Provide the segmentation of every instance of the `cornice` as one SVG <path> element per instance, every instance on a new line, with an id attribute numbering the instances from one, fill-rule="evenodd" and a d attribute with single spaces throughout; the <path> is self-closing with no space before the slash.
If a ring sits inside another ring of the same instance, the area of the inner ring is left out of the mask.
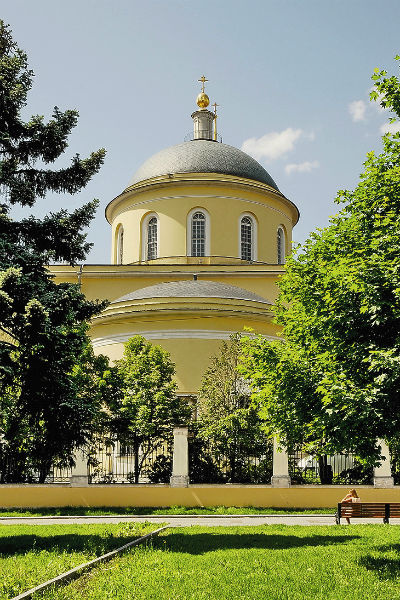
<path id="1" fill-rule="evenodd" d="M 219 185 L 224 186 L 228 185 L 235 188 L 241 189 L 245 188 L 257 192 L 262 192 L 273 197 L 286 204 L 294 214 L 293 226 L 298 222 L 300 214 L 296 205 L 281 193 L 270 186 L 264 183 L 235 176 L 226 175 L 219 173 L 209 173 L 205 174 L 197 173 L 180 173 L 161 176 L 139 182 L 127 188 L 107 205 L 105 211 L 106 219 L 110 225 L 114 217 L 113 212 L 120 201 L 139 192 L 151 190 L 164 189 L 171 185 L 180 186 L 189 185 L 193 184 L 199 186 Z"/>

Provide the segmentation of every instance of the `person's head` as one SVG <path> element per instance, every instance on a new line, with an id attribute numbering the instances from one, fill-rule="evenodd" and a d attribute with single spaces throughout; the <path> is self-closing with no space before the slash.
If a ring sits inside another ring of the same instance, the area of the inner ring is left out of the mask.
<path id="1" fill-rule="evenodd" d="M 358 495 L 355 489 L 351 489 L 349 493 L 349 495 L 350 493 L 352 497 L 358 498 Z"/>

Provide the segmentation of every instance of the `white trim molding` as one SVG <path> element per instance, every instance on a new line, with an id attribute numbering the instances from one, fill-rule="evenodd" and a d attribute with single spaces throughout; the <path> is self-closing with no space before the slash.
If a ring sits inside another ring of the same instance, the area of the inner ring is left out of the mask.
<path id="1" fill-rule="evenodd" d="M 98 347 L 124 343 L 134 336 L 141 336 L 148 340 L 192 339 L 207 340 L 229 340 L 230 336 L 237 332 L 233 331 L 213 330 L 175 329 L 164 330 L 133 331 L 121 334 L 97 337 L 92 340 L 93 347 Z M 241 335 L 253 339 L 260 336 L 271 341 L 281 341 L 282 337 L 260 334 L 243 332 Z"/>

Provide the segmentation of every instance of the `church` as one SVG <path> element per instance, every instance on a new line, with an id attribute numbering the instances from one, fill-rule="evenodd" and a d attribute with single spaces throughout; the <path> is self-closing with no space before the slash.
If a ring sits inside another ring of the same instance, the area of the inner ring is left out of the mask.
<path id="1" fill-rule="evenodd" d="M 58 265 L 51 268 L 57 282 L 79 283 L 82 291 L 89 299 L 108 299 L 109 306 L 91 322 L 90 334 L 95 352 L 107 355 L 111 361 L 121 358 L 125 342 L 134 335 L 140 335 L 167 350 L 176 366 L 176 379 L 180 397 L 195 398 L 211 356 L 218 353 L 221 342 L 234 333 L 249 328 L 269 339 L 277 339 L 279 328 L 273 321 L 272 307 L 278 292 L 276 281 L 284 271 L 285 256 L 290 252 L 292 229 L 300 217 L 297 207 L 283 195 L 269 173 L 254 159 L 235 147 L 222 143 L 217 132 L 216 103 L 213 111 L 209 110 L 210 101 L 204 89 L 205 76 L 200 79 L 202 89 L 197 97 L 197 109 L 192 113 L 193 127 L 192 139 L 164 149 L 147 159 L 132 177 L 127 187 L 109 202 L 104 215 L 111 227 L 111 261 L 109 265 L 86 264 L 74 267 Z"/>

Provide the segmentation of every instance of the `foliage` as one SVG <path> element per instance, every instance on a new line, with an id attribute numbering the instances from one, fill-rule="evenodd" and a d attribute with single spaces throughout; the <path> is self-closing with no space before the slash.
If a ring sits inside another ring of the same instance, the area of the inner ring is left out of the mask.
<path id="1" fill-rule="evenodd" d="M 276 321 L 282 326 L 285 343 L 247 340 L 243 373 L 250 379 L 257 402 L 263 406 L 261 415 L 269 432 L 278 434 L 282 442 L 290 448 L 300 443 L 314 456 L 352 451 L 364 462 L 372 465 L 380 462 L 380 447 L 377 440 L 384 439 L 392 443 L 399 438 L 400 425 L 400 134 L 384 135 L 382 154 L 369 153 L 359 183 L 354 191 L 338 191 L 337 202 L 346 204 L 325 229 L 317 230 L 288 260 L 285 273 L 280 282 L 280 293 L 276 308 Z M 382 105 L 392 110 L 396 117 L 400 116 L 400 81 L 395 77 L 388 78 L 386 72 L 376 70 L 373 76 L 375 86 L 371 96 L 380 98 Z"/>
<path id="2" fill-rule="evenodd" d="M 76 284 L 55 284 L 46 267 L 50 262 L 61 261 L 73 264 L 84 259 L 90 247 L 83 232 L 95 213 L 97 201 L 90 202 L 70 213 L 64 209 L 40 219 L 30 216 L 17 221 L 12 218 L 11 208 L 16 205 L 22 208 L 32 207 L 38 198 L 45 198 L 49 192 L 73 194 L 81 190 L 98 170 L 104 160 L 104 150 L 100 150 L 83 160 L 77 154 L 69 166 L 57 169 L 48 167 L 61 156 L 67 147 L 68 136 L 77 123 L 78 113 L 74 110 L 62 111 L 56 107 L 49 122 L 37 114 L 26 122 L 20 117 L 27 104 L 27 96 L 32 84 L 33 73 L 29 68 L 26 54 L 13 41 L 9 28 L 0 20 L 0 190 L 2 198 L 0 209 L 0 458 L 3 480 L 25 481 L 33 468 L 39 475 L 39 480 L 44 481 L 54 461 L 71 462 L 75 448 L 88 440 L 98 408 L 98 394 L 90 393 L 101 375 L 97 371 L 101 364 L 89 351 L 86 322 L 106 304 L 86 300 Z"/>
<path id="3" fill-rule="evenodd" d="M 167 444 L 171 439 L 174 427 L 186 424 L 190 417 L 190 410 L 187 404 L 176 396 L 177 385 L 173 380 L 175 369 L 168 353 L 161 347 L 150 343 L 140 336 L 134 336 L 126 342 L 122 360 L 116 361 L 116 372 L 115 377 L 119 379 L 118 387 L 120 391 L 110 403 L 111 416 L 111 427 L 120 442 L 131 448 L 135 456 L 134 482 L 138 484 L 140 473 L 147 458 L 154 450 Z"/>
<path id="4" fill-rule="evenodd" d="M 198 418 L 197 437 L 204 441 L 197 450 L 197 465 L 192 455 L 192 465 L 193 475 L 201 479 L 214 476 L 218 482 L 221 477 L 228 482 L 251 482 L 254 478 L 253 469 L 250 457 L 262 456 L 269 452 L 269 443 L 262 428 L 262 424 L 255 407 L 250 400 L 249 387 L 237 371 L 241 349 L 241 335 L 237 333 L 231 335 L 229 342 L 223 342 L 219 355 L 211 357 L 211 364 L 204 374 L 198 397 Z M 210 468 L 214 456 L 220 456 L 220 476 Z M 192 448 L 196 451 L 195 443 Z M 271 476 L 270 472 L 268 482 Z"/>

